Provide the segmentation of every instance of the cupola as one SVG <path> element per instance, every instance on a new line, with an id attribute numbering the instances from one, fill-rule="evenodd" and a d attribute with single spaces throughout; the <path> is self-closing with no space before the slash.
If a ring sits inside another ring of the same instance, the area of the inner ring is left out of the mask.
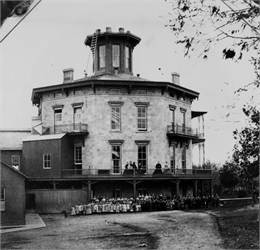
<path id="1" fill-rule="evenodd" d="M 94 61 L 93 70 L 94 68 L 94 74 L 106 73 L 115 74 L 129 74 L 133 75 L 133 49 L 141 40 L 140 38 L 130 33 L 130 31 L 125 32 L 123 28 L 119 28 L 118 32 L 112 32 L 111 28 L 107 26 L 106 31 L 102 32 L 98 28 L 95 33 L 86 37 L 85 41 L 85 45 L 90 47 L 93 55 Z"/>

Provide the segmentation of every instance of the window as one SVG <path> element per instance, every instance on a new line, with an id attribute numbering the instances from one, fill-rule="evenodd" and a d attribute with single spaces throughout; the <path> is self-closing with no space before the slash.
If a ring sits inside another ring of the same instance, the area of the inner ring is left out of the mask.
<path id="1" fill-rule="evenodd" d="M 183 147 L 182 150 L 182 169 L 185 170 L 186 170 L 186 147 Z"/>
<path id="2" fill-rule="evenodd" d="M 43 168 L 46 169 L 51 169 L 51 155 L 49 154 L 43 154 Z"/>
<path id="3" fill-rule="evenodd" d="M 111 145 L 111 161 L 112 173 L 116 173 L 114 174 L 120 173 L 121 169 L 121 145 L 118 145 L 114 144 L 116 145 Z"/>
<path id="4" fill-rule="evenodd" d="M 182 132 L 185 133 L 186 121 L 186 109 L 182 108 L 180 108 L 182 115 Z"/>
<path id="5" fill-rule="evenodd" d="M 136 111 L 138 112 L 137 117 L 137 125 L 138 131 L 146 131 L 147 129 L 147 107 L 137 107 L 138 110 Z"/>
<path id="6" fill-rule="evenodd" d="M 111 131 L 121 131 L 121 106 L 125 103 L 118 101 L 109 101 L 108 104 L 110 105 L 111 109 Z"/>
<path id="7" fill-rule="evenodd" d="M 146 173 L 147 167 L 147 163 L 148 161 L 147 156 L 148 158 L 147 151 L 147 145 L 138 145 L 138 169 L 144 170 Z"/>
<path id="8" fill-rule="evenodd" d="M 130 49 L 127 45 L 125 48 L 125 67 L 130 70 L 130 64 L 131 66 L 130 61 Z"/>
<path id="9" fill-rule="evenodd" d="M 11 160 L 11 165 L 18 170 L 19 170 L 20 164 L 20 156 L 18 155 L 12 155 Z"/>
<path id="10" fill-rule="evenodd" d="M 0 211 L 5 211 L 5 188 L 1 188 L 1 202 Z"/>
<path id="11" fill-rule="evenodd" d="M 172 145 L 170 149 L 171 149 L 170 154 L 170 163 L 171 171 L 174 175 L 175 173 L 175 163 L 176 165 L 175 160 L 176 150 L 176 146 L 174 145 Z"/>
<path id="12" fill-rule="evenodd" d="M 56 109 L 55 111 L 54 109 L 54 114 L 55 124 L 60 124 L 62 121 L 62 109 Z"/>
<path id="13" fill-rule="evenodd" d="M 104 68 L 106 63 L 105 64 L 106 60 L 106 54 L 105 45 L 103 45 L 99 47 L 99 68 Z"/>
<path id="14" fill-rule="evenodd" d="M 74 146 L 74 161 L 75 165 L 82 165 L 82 145 L 78 144 L 77 144 L 75 145 Z"/>
<path id="15" fill-rule="evenodd" d="M 81 119 L 82 109 L 81 107 L 74 107 L 74 124 L 77 124 L 81 123 Z"/>
<path id="16" fill-rule="evenodd" d="M 183 124 L 182 122 L 184 128 L 185 126 L 186 121 L 185 116 L 185 112 L 182 113 L 183 117 Z"/>
<path id="17" fill-rule="evenodd" d="M 111 109 L 111 130 L 116 131 L 120 131 L 121 129 L 121 107 L 119 106 L 112 106 Z"/>
<path id="18" fill-rule="evenodd" d="M 119 45 L 112 45 L 112 66 L 118 68 L 119 68 L 120 53 L 120 49 Z"/>

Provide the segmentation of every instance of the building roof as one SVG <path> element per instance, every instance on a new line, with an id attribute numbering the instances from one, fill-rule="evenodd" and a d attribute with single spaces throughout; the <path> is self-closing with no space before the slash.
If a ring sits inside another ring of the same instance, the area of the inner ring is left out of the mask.
<path id="1" fill-rule="evenodd" d="M 60 84 L 37 88 L 33 88 L 31 100 L 33 104 L 38 104 L 42 94 L 46 92 L 60 90 L 66 90 L 80 87 L 91 86 L 93 89 L 97 86 L 115 86 L 119 87 L 122 86 L 135 87 L 133 86 L 142 87 L 160 87 L 165 90 L 170 89 L 183 93 L 190 96 L 194 99 L 199 97 L 199 93 L 190 89 L 184 87 L 180 85 L 175 84 L 171 82 L 166 82 L 152 81 L 138 77 L 128 74 L 115 74 L 103 73 L 105 74 L 100 74 L 89 77 L 84 78 L 73 81 L 74 82 Z"/>
<path id="2" fill-rule="evenodd" d="M 0 150 L 22 150 L 22 140 L 31 135 L 31 129 L 7 129 L 1 128 L 0 131 Z"/>
<path id="3" fill-rule="evenodd" d="M 100 32 L 100 30 L 97 30 L 95 34 L 88 35 L 85 40 L 84 43 L 85 45 L 90 46 L 91 46 L 91 42 L 94 35 L 97 34 L 98 34 L 98 39 L 100 39 L 105 38 L 110 36 L 115 37 L 119 37 L 123 38 L 124 37 L 130 40 L 131 44 L 132 42 L 133 46 L 136 46 L 141 40 L 142 39 L 130 32 L 131 31 L 124 32 L 124 29 L 121 28 L 118 30 L 122 29 L 122 32 L 114 32 L 110 31 Z"/>
<path id="4" fill-rule="evenodd" d="M 46 140 L 51 140 L 60 139 L 66 135 L 66 133 L 62 133 L 60 134 L 43 135 L 32 135 L 24 139 L 23 142 L 33 141 Z"/>
<path id="5" fill-rule="evenodd" d="M 8 168 L 18 174 L 25 178 L 29 178 L 27 176 L 18 170 L 11 166 L 7 164 L 1 160 L 0 163 L 1 161 L 1 169 L 4 165 L 4 167 Z"/>

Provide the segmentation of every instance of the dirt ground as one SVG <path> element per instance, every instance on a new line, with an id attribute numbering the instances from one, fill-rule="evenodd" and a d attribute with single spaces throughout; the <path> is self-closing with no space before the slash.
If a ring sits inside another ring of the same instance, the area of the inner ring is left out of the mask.
<path id="1" fill-rule="evenodd" d="M 66 218 L 62 215 L 43 215 L 41 216 L 46 224 L 45 228 L 2 234 L 1 239 L 1 249 L 136 249 L 140 248 L 153 249 L 209 249 L 214 250 L 221 249 L 221 241 L 216 222 L 213 217 L 207 214 L 198 212 L 192 213 L 181 211 L 165 211 L 167 212 L 135 213 L 105 214 L 78 216 L 70 216 Z"/>

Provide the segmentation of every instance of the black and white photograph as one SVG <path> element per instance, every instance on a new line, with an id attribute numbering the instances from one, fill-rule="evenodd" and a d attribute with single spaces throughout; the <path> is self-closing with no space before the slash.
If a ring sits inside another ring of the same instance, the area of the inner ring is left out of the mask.
<path id="1" fill-rule="evenodd" d="M 259 219 L 260 77 L 260 0 L 96 0 L 1 0 L 0 53 L 0 112 L 1 226 L 1 249 L 161 249 L 192 250 L 259 249 Z"/>

